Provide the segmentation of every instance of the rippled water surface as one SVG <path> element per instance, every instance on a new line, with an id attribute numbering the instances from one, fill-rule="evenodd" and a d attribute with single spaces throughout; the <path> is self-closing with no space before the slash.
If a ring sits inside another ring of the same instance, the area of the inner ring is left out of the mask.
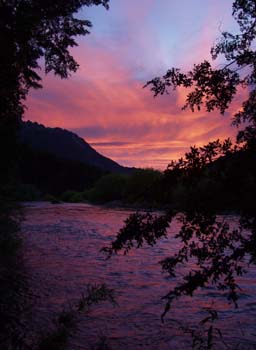
<path id="1" fill-rule="evenodd" d="M 46 329 L 55 315 L 67 305 L 80 297 L 89 283 L 105 284 L 114 289 L 119 306 L 115 307 L 107 303 L 94 307 L 89 315 L 82 315 L 78 330 L 71 339 L 69 350 L 93 349 L 101 337 L 107 337 L 108 343 L 113 350 L 160 349 L 191 349 L 191 338 L 181 330 L 177 320 L 185 327 L 193 325 L 205 316 L 202 309 L 213 301 L 221 312 L 218 326 L 222 329 L 224 337 L 233 349 L 256 349 L 255 341 L 256 337 L 255 319 L 256 313 L 256 270 L 250 271 L 240 282 L 241 288 L 241 296 L 238 310 L 229 304 L 213 289 L 201 291 L 193 298 L 184 298 L 176 302 L 166 318 L 165 323 L 160 322 L 164 304 L 161 298 L 172 286 L 172 282 L 162 273 L 158 261 L 175 252 L 178 244 L 173 237 L 178 228 L 175 224 L 170 228 L 168 239 L 163 239 L 155 246 L 132 251 L 126 256 L 115 256 L 107 261 L 99 249 L 109 244 L 129 214 L 129 210 L 111 209 L 81 204 L 26 203 L 25 208 L 25 220 L 22 227 L 25 251 L 25 262 L 30 278 L 30 286 L 37 298 L 33 306 L 34 326 L 41 329 Z M 220 344 L 218 348 L 226 348 Z"/>

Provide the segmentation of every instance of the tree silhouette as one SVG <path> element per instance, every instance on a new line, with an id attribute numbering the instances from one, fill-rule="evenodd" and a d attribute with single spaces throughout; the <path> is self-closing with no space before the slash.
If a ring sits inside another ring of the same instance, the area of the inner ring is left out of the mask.
<path id="1" fill-rule="evenodd" d="M 162 269 L 169 274 L 171 278 L 176 276 L 176 271 L 182 265 L 186 265 L 190 269 L 174 288 L 164 295 L 166 306 L 162 316 L 166 315 L 174 301 L 185 295 L 194 295 L 198 289 L 213 286 L 219 290 L 227 292 L 226 296 L 237 306 L 239 295 L 239 290 L 236 278 L 244 273 L 245 257 L 249 256 L 248 266 L 255 262 L 256 250 L 256 217 L 254 201 L 241 201 L 236 208 L 240 218 L 236 228 L 231 228 L 225 217 L 218 218 L 217 213 L 222 206 L 220 197 L 217 207 L 213 207 L 201 194 L 192 191 L 193 195 L 185 194 L 185 200 L 181 206 L 171 202 L 171 209 L 161 216 L 150 213 L 134 213 L 126 220 L 125 225 L 118 233 L 116 238 L 109 247 L 103 249 L 109 256 L 120 251 L 126 253 L 134 247 L 138 248 L 145 244 L 153 245 L 162 237 L 168 235 L 168 228 L 174 220 L 180 220 L 181 228 L 175 237 L 181 242 L 180 249 L 171 256 L 164 258 L 161 262 Z M 172 185 L 183 183 L 185 190 L 192 187 L 201 180 L 202 173 L 211 172 L 211 164 L 218 158 L 225 158 L 231 153 L 239 155 L 241 151 L 255 153 L 256 137 L 256 53 L 254 46 L 256 35 L 256 2 L 252 0 L 235 0 L 233 4 L 233 15 L 239 26 L 241 32 L 235 35 L 227 32 L 223 32 L 221 38 L 211 51 L 213 61 L 222 54 L 226 60 L 226 64 L 221 68 L 214 68 L 208 60 L 194 66 L 187 74 L 176 68 L 170 68 L 163 77 L 157 77 L 146 83 L 145 87 L 150 87 L 155 96 L 167 93 L 170 88 L 175 89 L 181 87 L 190 88 L 184 107 L 194 111 L 204 107 L 208 113 L 216 109 L 222 114 L 226 111 L 240 86 L 248 89 L 249 93 L 248 99 L 243 103 L 239 112 L 234 115 L 233 124 L 237 126 L 244 126 L 237 134 L 237 142 L 242 145 L 233 147 L 229 139 L 222 143 L 218 140 L 210 143 L 203 148 L 192 147 L 185 157 L 171 163 L 165 173 Z M 195 348 L 211 349 L 213 345 L 212 339 L 213 331 L 212 325 L 207 330 L 207 341 L 205 347 L 197 344 Z"/>
<path id="2" fill-rule="evenodd" d="M 155 96 L 163 94 L 168 92 L 170 88 L 176 89 L 181 86 L 192 89 L 187 96 L 185 104 L 183 108 L 189 108 L 193 111 L 196 109 L 200 110 L 204 106 L 208 112 L 218 109 L 222 115 L 226 111 L 234 97 L 239 87 L 248 88 L 249 96 L 247 100 L 243 103 L 239 112 L 234 115 L 233 124 L 237 126 L 244 124 L 244 130 L 240 131 L 237 136 L 237 142 L 246 142 L 249 147 L 255 146 L 256 128 L 256 119 L 255 115 L 256 103 L 256 92 L 255 88 L 256 80 L 256 51 L 254 46 L 254 42 L 256 37 L 256 4 L 254 0 L 236 0 L 233 4 L 233 15 L 239 26 L 240 30 L 239 34 L 234 34 L 227 32 L 222 32 L 221 37 L 215 46 L 212 47 L 211 52 L 213 62 L 220 56 L 224 57 L 227 63 L 221 68 L 214 68 L 211 63 L 207 61 L 194 65 L 193 69 L 186 73 L 181 72 L 179 68 L 172 68 L 168 70 L 164 76 L 155 78 L 147 82 L 145 86 L 149 86 L 153 92 Z"/>
<path id="3" fill-rule="evenodd" d="M 42 88 L 39 72 L 43 65 L 46 73 L 52 72 L 62 78 L 66 78 L 78 69 L 78 64 L 68 50 L 76 45 L 75 36 L 88 34 L 92 25 L 90 21 L 79 19 L 74 15 L 84 6 L 102 5 L 107 9 L 109 0 L 76 0 L 68 1 L 60 0 L 56 1 L 42 0 L 0 0 L 0 79 L 1 83 L 0 90 L 0 150 L 1 154 L 0 171 L 0 207 L 4 208 L 6 202 L 11 195 L 11 188 L 15 187 L 15 170 L 18 156 L 17 135 L 17 129 L 25 107 L 24 102 L 30 88 Z"/>
<path id="4" fill-rule="evenodd" d="M 90 21 L 79 19 L 74 15 L 84 6 L 101 5 L 108 9 L 109 0 L 72 0 L 68 1 L 60 0 L 53 1 L 49 0 L 0 0 L 0 139 L 0 278 L 0 322 L 2 326 L 0 332 L 0 349 L 22 349 L 24 344 L 20 332 L 20 322 L 19 317 L 23 312 L 24 301 L 22 287 L 25 283 L 25 278 L 19 270 L 22 265 L 20 255 L 18 251 L 20 241 L 17 235 L 19 224 L 20 212 L 15 205 L 16 174 L 17 159 L 19 155 L 19 148 L 17 142 L 17 129 L 25 108 L 25 100 L 30 88 L 41 88 L 40 68 L 44 66 L 45 73 L 51 72 L 62 78 L 66 78 L 78 69 L 78 64 L 68 50 L 76 45 L 75 36 L 88 34 L 92 25 Z"/>
<path id="5" fill-rule="evenodd" d="M 84 6 L 101 5 L 108 9 L 109 0 L 75 0 L 69 1 L 59 0 L 55 1 L 45 0 L 0 0 L 0 79 L 1 83 L 0 90 L 0 152 L 1 156 L 0 167 L 0 208 L 5 214 L 0 215 L 0 232 L 5 229 L 5 221 L 6 212 L 4 208 L 8 211 L 11 206 L 10 199 L 14 194 L 16 183 L 15 176 L 18 153 L 17 136 L 17 129 L 25 108 L 24 102 L 30 88 L 42 88 L 39 72 L 43 65 L 46 73 L 52 72 L 62 78 L 66 78 L 78 69 L 78 64 L 72 56 L 69 49 L 76 45 L 75 36 L 88 34 L 92 25 L 90 21 L 79 19 L 74 15 Z"/>
<path id="6" fill-rule="evenodd" d="M 41 79 L 39 72 L 43 59 L 46 73 L 52 72 L 62 78 L 67 78 L 71 72 L 75 72 L 78 68 L 78 64 L 69 51 L 70 48 L 77 45 L 75 38 L 78 35 L 87 35 L 92 25 L 90 21 L 76 18 L 75 14 L 84 6 L 101 5 L 108 9 L 108 0 L 82 0 L 65 1 L 61 0 L 55 1 L 32 0 L 28 1 L 22 0 L 2 0 L 0 3 L 0 43 L 1 47 L 0 62 L 1 68 L 0 72 L 1 86 L 0 100 L 1 110 L 1 119 L 6 118 L 11 118 L 10 113 L 15 113 L 21 117 L 23 109 L 22 100 L 24 100 L 30 88 L 41 88 Z"/>

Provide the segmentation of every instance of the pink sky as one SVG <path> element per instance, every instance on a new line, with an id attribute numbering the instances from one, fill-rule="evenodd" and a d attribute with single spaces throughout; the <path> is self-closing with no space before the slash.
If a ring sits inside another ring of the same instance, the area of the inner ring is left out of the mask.
<path id="1" fill-rule="evenodd" d="M 220 30 L 233 29 L 234 25 L 231 15 L 232 1 L 210 0 L 172 0 L 161 0 L 161 6 L 157 0 L 140 0 L 139 5 L 137 0 L 111 0 L 109 12 L 99 8 L 92 8 L 81 13 L 80 16 L 91 19 L 94 25 L 91 34 L 85 38 L 79 39 L 79 46 L 72 52 L 80 65 L 79 71 L 67 80 L 61 80 L 49 74 L 43 81 L 44 89 L 31 92 L 27 102 L 28 108 L 25 118 L 52 127 L 61 127 L 73 131 L 90 143 L 95 149 L 123 165 L 145 167 L 165 168 L 171 159 L 177 159 L 192 145 L 201 145 L 213 139 L 235 135 L 236 130 L 230 127 L 231 116 L 238 108 L 245 92 L 241 92 L 225 116 L 221 116 L 216 112 L 209 114 L 203 111 L 199 113 L 181 110 L 186 93 L 183 89 L 155 99 L 149 90 L 142 88 L 145 82 L 157 75 L 162 75 L 170 66 L 181 67 L 185 69 L 205 58 L 209 59 L 209 51 L 216 38 L 220 35 Z"/>

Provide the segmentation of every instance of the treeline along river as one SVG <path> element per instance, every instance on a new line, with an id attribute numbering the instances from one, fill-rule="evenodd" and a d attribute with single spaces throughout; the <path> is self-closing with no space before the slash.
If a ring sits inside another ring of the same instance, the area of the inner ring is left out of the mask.
<path id="1" fill-rule="evenodd" d="M 233 349 L 256 349 L 256 269 L 252 269 L 240 279 L 241 295 L 237 309 L 227 301 L 223 295 L 214 289 L 200 290 L 195 296 L 183 298 L 174 303 L 163 324 L 160 318 L 166 304 L 161 298 L 172 288 L 177 281 L 169 279 L 161 270 L 159 261 L 175 252 L 178 244 L 174 236 L 179 228 L 178 222 L 172 224 L 167 238 L 161 240 L 153 247 L 144 247 L 138 250 L 134 249 L 127 255 L 114 256 L 108 260 L 99 250 L 103 247 L 109 245 L 131 211 L 83 204 L 53 204 L 39 203 L 24 203 L 24 219 L 22 226 L 22 233 L 24 241 L 25 266 L 28 276 L 30 290 L 33 296 L 31 304 L 33 319 L 31 327 L 35 332 L 47 332 L 54 318 L 62 310 L 79 298 L 86 289 L 87 284 L 105 284 L 114 289 L 118 307 L 106 302 L 93 307 L 89 314 L 81 314 L 78 329 L 70 339 L 69 350 L 92 349 L 102 337 L 106 337 L 110 349 L 134 350 L 139 349 L 159 350 L 172 349 L 191 349 L 191 336 L 184 329 L 197 327 L 200 320 L 206 316 L 204 308 L 211 305 L 220 311 L 216 326 L 221 329 L 225 341 Z M 238 222 L 236 217 L 230 215 L 227 219 L 234 225 Z M 220 342 L 217 349 L 225 348 L 225 345 Z M 182 268 L 180 272 L 181 277 L 183 272 Z"/>

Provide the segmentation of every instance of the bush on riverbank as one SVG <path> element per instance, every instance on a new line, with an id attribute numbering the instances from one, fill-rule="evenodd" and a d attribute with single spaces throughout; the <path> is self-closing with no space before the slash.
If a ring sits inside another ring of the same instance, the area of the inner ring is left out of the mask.
<path id="1" fill-rule="evenodd" d="M 128 176 L 126 175 L 110 174 L 103 177 L 97 182 L 93 188 L 85 192 L 85 198 L 90 201 L 94 203 L 104 203 L 114 201 L 120 201 L 124 204 L 143 204 L 147 203 L 151 204 L 155 200 L 153 197 L 153 201 L 150 201 L 151 193 L 152 192 L 151 188 L 160 181 L 163 175 L 161 172 L 153 169 L 138 169 Z"/>
<path id="2" fill-rule="evenodd" d="M 179 168 L 171 166 L 163 173 L 153 169 L 141 169 L 134 171 L 131 175 L 109 174 L 102 177 L 90 188 L 83 191 L 78 191 L 68 190 L 59 195 L 52 194 L 42 195 L 38 189 L 33 185 L 22 185 L 18 193 L 20 200 L 46 200 L 55 203 L 61 201 L 73 203 L 85 202 L 88 201 L 92 203 L 101 204 L 115 202 L 124 205 L 128 205 L 146 207 L 163 208 L 167 206 L 180 210 L 187 208 L 193 204 L 200 207 L 217 210 L 224 210 L 235 211 L 242 207 L 253 207 L 254 199 L 256 195 L 256 157 L 255 153 L 247 150 L 232 152 L 208 164 L 202 166 L 192 173 L 180 165 Z M 191 162 L 198 162 L 198 156 L 191 157 Z"/>

